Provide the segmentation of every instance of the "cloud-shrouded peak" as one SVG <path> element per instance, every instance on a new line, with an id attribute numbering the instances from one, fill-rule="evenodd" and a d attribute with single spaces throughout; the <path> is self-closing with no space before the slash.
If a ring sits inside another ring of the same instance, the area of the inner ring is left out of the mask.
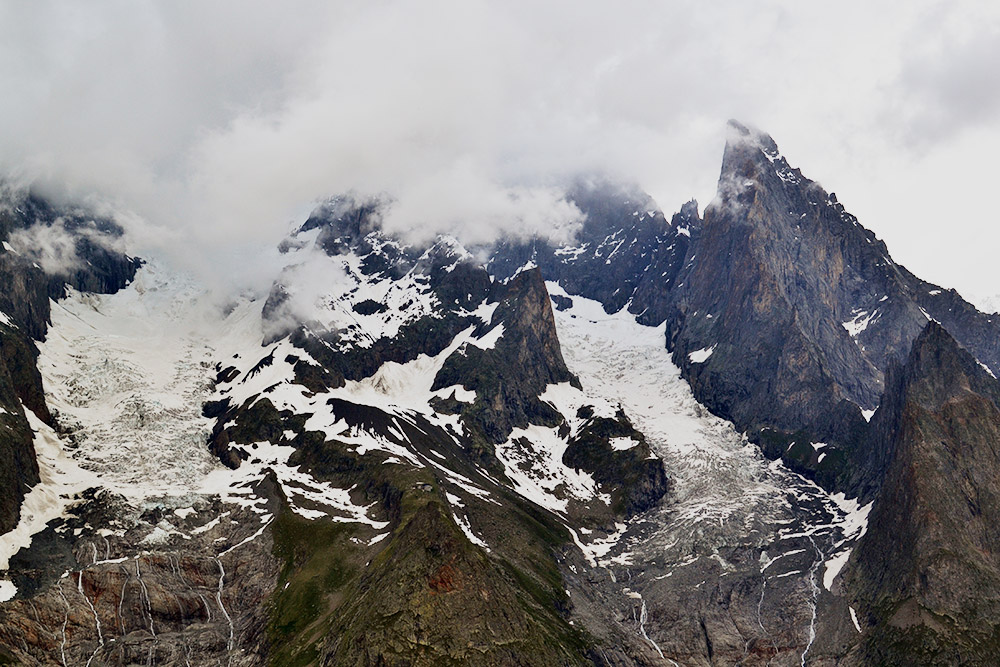
<path id="1" fill-rule="evenodd" d="M 435 0 L 298 4 L 293 8 L 255 1 L 167 5 L 143 0 L 130 3 L 94 2 L 85 9 L 59 4 L 8 4 L 0 9 L 0 67 L 6 100 L 0 112 L 0 166 L 53 196 L 100 201 L 120 211 L 135 253 L 165 253 L 219 282 L 254 283 L 275 258 L 262 249 L 275 247 L 323 199 L 343 191 L 388 198 L 384 226 L 420 240 L 445 232 L 472 246 L 506 234 L 572 234 L 580 214 L 565 196 L 565 185 L 582 173 L 603 173 L 640 184 L 669 212 L 693 197 L 708 202 L 715 188 L 727 117 L 741 118 L 774 132 L 797 162 L 840 191 L 861 217 L 890 237 L 895 218 L 907 219 L 902 255 L 914 224 L 954 211 L 955 201 L 970 202 L 960 219 L 971 219 L 973 193 L 985 190 L 984 175 L 943 170 L 940 160 L 966 139 L 984 150 L 1000 146 L 1000 129 L 968 105 L 942 103 L 956 90 L 962 99 L 996 101 L 978 91 L 1000 12 L 975 2 L 918 2 L 888 13 L 850 2 L 834 10 L 778 0 L 751 7 L 744 3 L 628 2 L 623 5 Z M 889 205 L 883 192 L 894 183 L 925 183 L 936 177 L 952 197 Z"/>

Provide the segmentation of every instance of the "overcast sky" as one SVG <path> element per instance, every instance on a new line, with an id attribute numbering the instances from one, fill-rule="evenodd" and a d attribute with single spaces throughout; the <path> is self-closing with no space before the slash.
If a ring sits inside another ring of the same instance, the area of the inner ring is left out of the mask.
<path id="1" fill-rule="evenodd" d="M 0 161 L 5 171 L 83 196 L 95 194 L 133 212 L 137 252 L 168 252 L 204 265 L 210 260 L 231 274 L 256 247 L 272 247 L 318 198 L 347 190 L 390 193 L 397 201 L 390 224 L 418 235 L 443 230 L 477 242 L 507 228 L 543 229 L 572 221 L 554 186 L 569 173 L 598 170 L 640 182 L 669 214 L 693 196 L 704 205 L 713 198 L 728 117 L 740 119 L 771 133 L 791 163 L 832 192 L 887 243 L 895 258 L 923 277 L 975 296 L 1000 293 L 1000 277 L 995 268 L 1000 229 L 992 199 L 1000 141 L 1000 3 L 952 0 L 897 2 L 522 2 L 441 1 L 387 2 L 21 2 L 0 2 Z"/>

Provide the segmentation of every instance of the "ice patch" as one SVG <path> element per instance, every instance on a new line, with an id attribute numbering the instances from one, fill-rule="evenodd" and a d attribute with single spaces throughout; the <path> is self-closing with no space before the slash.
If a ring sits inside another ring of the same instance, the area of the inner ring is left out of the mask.
<path id="1" fill-rule="evenodd" d="M 853 549 L 847 549 L 828 558 L 825 564 L 825 570 L 823 578 L 823 585 L 826 590 L 831 590 L 832 585 L 834 580 L 848 560 Z"/>
<path id="2" fill-rule="evenodd" d="M 205 446 L 212 422 L 201 415 L 201 406 L 210 395 L 214 354 L 212 344 L 225 344 L 227 330 L 236 327 L 247 306 L 225 318 L 209 300 L 207 291 L 151 262 L 141 268 L 131 286 L 113 295 L 97 295 L 72 292 L 67 299 L 52 304 L 52 325 L 40 349 L 39 366 L 50 407 L 58 411 L 61 423 L 73 430 L 77 446 L 71 455 L 80 467 L 99 476 L 102 485 L 136 503 L 152 496 L 190 494 L 203 476 L 220 466 Z"/>
<path id="3" fill-rule="evenodd" d="M 856 337 L 867 329 L 870 324 L 878 317 L 879 313 L 878 309 L 874 310 L 870 313 L 861 309 L 856 309 L 851 313 L 855 316 L 852 319 L 842 323 L 842 325 L 851 337 Z"/>
<path id="4" fill-rule="evenodd" d="M 611 446 L 614 451 L 623 451 L 631 449 L 640 444 L 638 441 L 630 437 L 616 437 L 609 440 Z"/>
<path id="5" fill-rule="evenodd" d="M 709 347 L 702 348 L 693 352 L 689 353 L 688 357 L 690 362 L 695 363 L 703 363 L 709 359 L 717 346 L 713 345 Z"/>

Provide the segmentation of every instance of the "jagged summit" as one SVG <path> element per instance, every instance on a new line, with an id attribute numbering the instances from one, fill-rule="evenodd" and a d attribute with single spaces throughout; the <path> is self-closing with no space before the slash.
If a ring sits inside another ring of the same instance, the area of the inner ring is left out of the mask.
<path id="1" fill-rule="evenodd" d="M 905 391 L 914 400 L 918 400 L 925 409 L 939 409 L 947 402 L 972 392 L 993 399 L 1000 389 L 992 372 L 961 346 L 938 321 L 931 320 L 914 342 L 904 370 Z"/>
<path id="2" fill-rule="evenodd" d="M 727 163 L 726 155 L 734 152 L 743 147 L 759 149 L 763 155 L 772 161 L 780 156 L 778 146 L 772 137 L 768 134 L 734 119 L 729 119 L 726 124 L 727 134 L 726 146 L 723 156 L 723 171 Z"/>
<path id="3" fill-rule="evenodd" d="M 773 138 L 765 132 L 744 125 L 731 119 L 727 126 L 727 140 L 724 149 L 717 196 L 712 203 L 717 206 L 766 206 L 768 202 L 759 200 L 757 196 L 758 191 L 770 192 L 788 189 L 793 199 L 800 200 L 799 192 L 805 194 L 806 201 L 813 205 L 831 205 L 837 200 L 824 192 L 819 185 L 804 176 L 800 169 L 791 166 L 782 154 Z M 755 218 L 756 222 L 772 220 L 779 223 L 782 219 L 777 209 L 767 209 L 764 214 Z"/>

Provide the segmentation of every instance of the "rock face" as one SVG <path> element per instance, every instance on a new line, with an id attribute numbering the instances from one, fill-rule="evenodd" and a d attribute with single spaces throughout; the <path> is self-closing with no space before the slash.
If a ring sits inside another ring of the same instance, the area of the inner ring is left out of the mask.
<path id="1" fill-rule="evenodd" d="M 865 431 L 860 409 L 874 409 L 882 392 L 884 374 L 892 362 L 904 359 L 912 342 L 930 317 L 938 319 L 987 365 L 996 368 L 1000 321 L 979 312 L 953 292 L 946 292 L 917 278 L 890 259 L 886 246 L 860 225 L 833 196 L 789 166 L 770 137 L 733 123 L 733 135 L 726 146 L 717 201 L 706 210 L 704 228 L 695 249 L 697 256 L 678 296 L 679 311 L 666 328 L 675 357 L 696 393 L 712 410 L 748 430 L 770 455 L 834 488 L 844 487 Z M 832 444 L 844 450 L 820 463 L 807 441 Z M 713 353 L 701 362 L 696 351 L 709 349 Z"/>
<path id="2" fill-rule="evenodd" d="M 891 443 L 891 458 L 880 495 L 871 515 L 869 528 L 852 556 L 846 581 L 865 631 L 861 662 L 865 664 L 994 664 L 1000 645 L 1000 510 L 1000 384 L 938 324 L 931 321 L 914 343 L 909 359 L 899 372 L 891 373 L 884 408 L 895 427 Z"/>
<path id="3" fill-rule="evenodd" d="M 555 329 L 550 302 L 540 271 L 535 269 L 521 272 L 506 285 L 497 284 L 493 291 L 499 301 L 487 328 L 492 330 L 500 327 L 501 335 L 492 347 L 464 346 L 447 358 L 434 380 L 433 391 L 458 384 L 476 393 L 476 400 L 471 407 L 462 411 L 463 422 L 483 435 L 489 444 L 499 444 L 505 441 L 515 426 L 524 427 L 531 423 L 555 426 L 563 419 L 550 405 L 538 399 L 548 385 L 571 381 L 572 377 L 564 363 Z"/>
<path id="4" fill-rule="evenodd" d="M 618 513 L 625 516 L 632 516 L 656 506 L 666 493 L 668 488 L 663 463 L 653 453 L 642 434 L 634 428 L 624 411 L 619 409 L 614 418 L 595 416 L 585 406 L 579 416 L 585 420 L 571 439 L 563 456 L 563 462 L 572 468 L 583 470 L 593 475 L 595 480 L 609 490 L 614 500 L 614 506 Z M 617 440 L 626 440 L 629 448 L 616 448 L 613 443 Z"/>
<path id="5" fill-rule="evenodd" d="M 208 526 L 192 540 L 142 541 L 164 515 L 139 517 L 125 537 L 104 537 L 89 526 L 122 518 L 112 511 L 114 501 L 106 496 L 94 498 L 84 515 L 46 530 L 12 566 L 22 573 L 19 589 L 27 597 L 0 605 L 0 658 L 5 664 L 56 665 L 219 664 L 264 665 L 268 646 L 266 604 L 275 586 L 277 570 L 269 538 L 240 544 L 255 528 L 256 514 L 247 510 L 230 515 L 231 519 L 208 525 L 218 508 L 204 506 L 175 523 L 187 527 Z M 35 589 L 22 576 L 45 572 L 45 583 Z M 222 544 L 229 551 L 220 557 L 212 554 Z M 54 553 L 60 553 L 58 563 L 52 561 Z"/>
<path id="6" fill-rule="evenodd" d="M 33 436 L 19 399 L 15 377 L 5 359 L 0 365 L 0 458 L 0 532 L 10 531 L 17 524 L 25 489 L 39 482 L 39 474 L 33 444 Z M 3 331 L 0 335 L 0 344 L 5 349 L 17 346 L 22 347 L 28 344 L 15 332 Z"/>

